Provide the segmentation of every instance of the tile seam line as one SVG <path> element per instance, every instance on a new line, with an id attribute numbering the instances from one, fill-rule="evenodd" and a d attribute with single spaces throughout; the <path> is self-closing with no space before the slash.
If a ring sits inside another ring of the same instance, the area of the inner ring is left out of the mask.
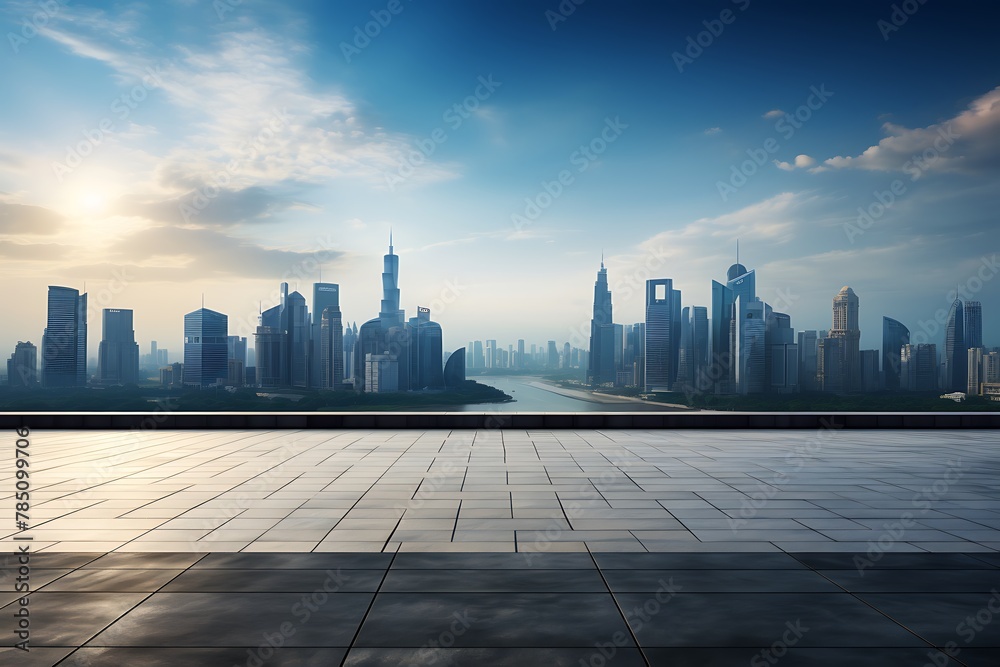
<path id="1" fill-rule="evenodd" d="M 209 554 L 205 553 L 193 563 L 184 568 L 173 577 L 164 583 L 154 591 L 151 592 L 119 616 L 78 645 L 68 654 L 57 663 L 56 666 L 63 664 L 84 647 L 91 641 L 107 630 L 113 625 L 123 619 L 129 614 L 162 590 L 170 583 L 175 580 L 189 570 L 195 564 Z M 108 552 L 103 555 L 106 555 L 113 552 Z M 82 565 L 81 567 L 76 570 L 82 569 Z"/>
<path id="2" fill-rule="evenodd" d="M 340 664 L 340 667 L 344 667 L 351 652 L 354 649 L 364 625 L 372 610 L 379 594 L 389 573 L 391 570 L 398 552 L 392 552 L 393 554 L 383 573 L 382 577 L 376 590 L 351 640 Z"/>
<path id="3" fill-rule="evenodd" d="M 629 634 L 633 641 L 642 659 L 647 667 L 651 667 L 652 664 L 647 656 L 643 647 L 640 643 L 626 615 L 613 591 L 605 577 L 604 573 L 596 559 L 593 551 L 591 551 L 589 546 L 585 543 L 588 553 L 601 579 L 605 586 L 612 601 L 619 613 Z"/>
<path id="4" fill-rule="evenodd" d="M 796 557 L 794 553 L 783 552 L 795 559 L 814 573 L 838 588 L 848 595 L 874 611 L 880 615 L 903 629 L 933 649 L 943 653 L 960 665 L 964 667 L 969 667 L 966 663 L 947 653 L 933 642 L 927 639 L 904 623 L 897 620 L 888 614 L 862 598 L 839 583 L 831 579 L 818 570 Z"/>

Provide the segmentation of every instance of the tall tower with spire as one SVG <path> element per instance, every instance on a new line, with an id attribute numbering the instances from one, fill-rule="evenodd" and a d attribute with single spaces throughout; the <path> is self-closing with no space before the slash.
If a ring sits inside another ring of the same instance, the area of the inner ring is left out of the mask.
<path id="1" fill-rule="evenodd" d="M 602 252 L 601 264 L 595 282 L 588 371 L 588 381 L 592 384 L 600 384 L 615 381 L 616 370 L 615 357 L 614 330 L 611 293 L 608 286 L 607 273 Z"/>
<path id="2" fill-rule="evenodd" d="M 379 316 L 385 331 L 394 326 L 402 326 L 404 319 L 404 314 L 399 305 L 400 301 L 399 278 L 399 258 L 394 253 L 392 233 L 390 229 L 389 252 L 384 257 L 382 279 L 383 294 Z"/>

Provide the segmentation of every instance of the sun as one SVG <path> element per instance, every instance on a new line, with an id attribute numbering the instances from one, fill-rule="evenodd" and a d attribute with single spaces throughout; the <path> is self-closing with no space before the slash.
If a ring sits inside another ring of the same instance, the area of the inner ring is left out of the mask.
<path id="1" fill-rule="evenodd" d="M 90 215 L 94 215 L 102 213 L 107 209 L 108 200 L 106 195 L 100 192 L 90 191 L 85 193 L 80 197 L 79 204 L 81 212 Z"/>

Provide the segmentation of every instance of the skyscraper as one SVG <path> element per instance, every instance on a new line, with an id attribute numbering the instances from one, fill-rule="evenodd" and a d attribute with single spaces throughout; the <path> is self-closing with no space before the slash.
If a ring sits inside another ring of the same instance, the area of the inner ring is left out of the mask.
<path id="1" fill-rule="evenodd" d="M 860 358 L 859 299 L 850 287 L 844 286 L 833 300 L 833 325 L 827 337 L 841 341 L 839 365 L 836 369 L 824 368 L 824 377 L 829 387 L 838 386 L 837 390 L 824 388 L 824 391 L 842 391 L 846 392 L 861 391 Z M 836 373 L 841 376 L 833 382 L 831 373 Z"/>
<path id="2" fill-rule="evenodd" d="M 439 324 L 431 320 L 431 310 L 425 307 L 417 307 L 417 316 L 409 319 L 410 343 L 410 388 L 416 390 L 428 388 L 435 389 L 444 386 L 443 369 L 443 333 Z"/>
<path id="3" fill-rule="evenodd" d="M 184 316 L 184 353 L 183 384 L 187 386 L 209 387 L 221 380 L 225 382 L 228 377 L 228 317 L 223 314 L 203 307 Z"/>
<path id="4" fill-rule="evenodd" d="M 614 382 L 616 369 L 615 362 L 615 347 L 611 292 L 608 287 L 607 271 L 602 260 L 595 284 L 590 336 L 590 345 L 587 377 L 590 384 L 595 385 Z"/>
<path id="5" fill-rule="evenodd" d="M 394 253 L 391 232 L 388 253 L 383 256 L 383 271 L 381 276 L 382 290 L 383 294 L 378 317 L 365 322 L 360 329 L 355 355 L 355 390 L 366 390 L 367 377 L 367 354 L 382 355 L 387 353 L 395 357 L 396 365 L 396 390 L 409 390 L 409 359 L 408 355 L 409 339 L 403 312 L 399 306 L 400 295 L 399 282 L 399 258 Z M 382 389 L 393 384 L 382 382 Z M 385 360 L 375 359 L 385 367 Z"/>
<path id="6" fill-rule="evenodd" d="M 353 380 L 355 367 L 354 356 L 358 332 L 356 322 L 350 326 L 346 327 L 343 336 L 343 350 L 344 370 L 345 380 Z"/>
<path id="7" fill-rule="evenodd" d="M 882 375 L 884 388 L 889 391 L 895 391 L 900 389 L 900 356 L 901 348 L 910 342 L 910 333 L 907 327 L 895 319 L 883 316 L 882 357 Z"/>
<path id="8" fill-rule="evenodd" d="M 713 280 L 711 285 L 712 295 L 711 330 L 711 356 L 708 366 L 708 376 L 713 382 L 716 393 L 729 393 L 731 363 L 730 354 L 730 324 L 732 320 L 732 307 L 734 298 L 732 290 L 725 285 Z"/>
<path id="9" fill-rule="evenodd" d="M 901 348 L 900 359 L 900 382 L 901 388 L 910 391 L 936 391 L 938 386 L 937 353 L 935 344 L 906 344 Z"/>
<path id="10" fill-rule="evenodd" d="M 798 332 L 799 383 L 800 391 L 814 391 L 818 389 L 817 378 L 817 358 L 818 336 L 817 331 L 812 330 Z"/>
<path id="11" fill-rule="evenodd" d="M 945 333 L 945 376 L 946 384 L 943 388 L 949 392 L 963 392 L 967 389 L 968 375 L 968 348 L 965 335 L 965 317 L 963 305 L 961 299 L 956 299 L 953 303 L 949 312 Z"/>
<path id="12" fill-rule="evenodd" d="M 517 361 L 516 368 L 520 370 L 526 368 L 525 357 L 525 339 L 518 339 L 517 344 Z"/>
<path id="13" fill-rule="evenodd" d="M 762 393 L 765 389 L 766 332 L 765 305 L 762 301 L 744 301 L 743 295 L 737 295 L 733 307 L 735 318 L 733 322 L 733 339 L 731 355 L 733 369 L 734 391 L 739 394 Z"/>
<path id="14" fill-rule="evenodd" d="M 243 364 L 245 367 L 249 365 L 248 361 L 247 338 L 238 336 L 227 336 L 227 352 L 229 360 L 236 360 Z"/>
<path id="15" fill-rule="evenodd" d="M 320 376 L 311 382 L 314 386 L 326 389 L 340 389 L 344 379 L 344 359 L 343 324 L 339 305 L 326 303 L 321 313 L 319 340 L 314 342 L 314 353 L 319 358 L 313 366 Z"/>
<path id="16" fill-rule="evenodd" d="M 446 388 L 456 388 L 461 386 L 466 380 L 466 370 L 465 366 L 466 354 L 466 348 L 460 348 L 449 356 L 444 368 L 443 375 L 443 380 Z"/>
<path id="17" fill-rule="evenodd" d="M 690 388 L 694 386 L 695 372 L 693 334 L 690 312 L 690 307 L 683 307 L 681 311 L 680 336 L 677 378 L 676 382 L 683 387 Z"/>
<path id="18" fill-rule="evenodd" d="M 547 344 L 547 348 L 546 367 L 550 369 L 558 369 L 559 357 L 556 341 L 550 340 Z"/>
<path id="19" fill-rule="evenodd" d="M 798 358 L 798 346 L 796 342 L 794 329 L 791 327 L 790 316 L 783 313 L 772 312 L 766 321 L 766 334 L 767 352 L 765 362 L 767 368 L 768 390 L 777 393 L 789 393 L 797 390 L 799 381 Z"/>
<path id="20" fill-rule="evenodd" d="M 38 383 L 37 354 L 37 348 L 33 343 L 20 341 L 16 344 L 15 351 L 7 362 L 7 382 L 10 387 L 25 387 L 30 388 L 35 387 Z"/>
<path id="21" fill-rule="evenodd" d="M 980 395 L 983 381 L 983 354 L 984 350 L 980 347 L 970 347 L 968 350 L 968 372 L 966 393 L 969 395 Z"/>
<path id="22" fill-rule="evenodd" d="M 880 384 L 879 377 L 879 358 L 880 354 L 879 350 L 873 349 L 860 351 L 860 362 L 861 390 L 864 392 L 874 392 L 878 390 Z"/>
<path id="23" fill-rule="evenodd" d="M 343 381 L 343 334 L 342 319 L 339 303 L 339 284 L 318 282 L 313 284 L 310 342 L 310 362 L 309 385 L 315 387 L 335 388 L 325 382 L 333 382 L 333 366 L 338 366 L 341 370 L 337 386 Z M 329 341 L 336 341 L 338 346 L 336 350 L 329 349 L 322 344 L 322 327 L 324 314 L 327 309 L 331 310 L 330 322 L 338 321 L 338 332 L 328 332 Z M 320 362 L 324 351 L 326 355 L 327 362 Z"/>
<path id="24" fill-rule="evenodd" d="M 75 289 L 57 286 L 49 286 L 48 291 L 47 322 L 42 341 L 42 385 L 48 387 L 86 386 L 87 377 L 86 365 L 87 343 L 87 294 L 81 294 Z"/>
<path id="25" fill-rule="evenodd" d="M 98 367 L 98 377 L 101 384 L 114 385 L 135 384 L 139 377 L 139 348 L 134 336 L 133 321 L 133 311 L 125 309 L 103 309 L 102 318 L 102 339 L 99 346 Z"/>
<path id="26" fill-rule="evenodd" d="M 966 301 L 964 305 L 965 317 L 965 324 L 964 328 L 966 348 L 979 348 L 983 347 L 982 306 L 981 302 L 977 301 Z"/>
<path id="27" fill-rule="evenodd" d="M 676 380 L 679 360 L 681 325 L 681 292 L 672 288 L 672 279 L 655 279 L 646 281 L 645 353 L 645 391 L 671 391 Z"/>
<path id="28" fill-rule="evenodd" d="M 711 387 L 707 374 L 708 365 L 711 352 L 709 348 L 709 332 L 708 309 L 703 306 L 694 306 L 691 311 L 692 343 L 694 362 L 695 386 L 701 391 L 708 391 Z"/>

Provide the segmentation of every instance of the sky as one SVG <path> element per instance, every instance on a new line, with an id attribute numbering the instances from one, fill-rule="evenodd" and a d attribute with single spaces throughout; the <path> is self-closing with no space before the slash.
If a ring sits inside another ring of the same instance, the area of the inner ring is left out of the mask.
<path id="1" fill-rule="evenodd" d="M 12 1 L 0 2 L 0 274 L 7 284 L 0 350 L 26 339 L 39 344 L 45 323 L 46 285 L 86 288 L 91 303 L 89 353 L 96 357 L 102 307 L 131 308 L 142 353 L 152 339 L 180 360 L 183 314 L 204 306 L 228 314 L 231 334 L 251 336 L 259 309 L 274 306 L 282 279 L 311 299 L 313 281 L 339 282 L 344 320 L 361 323 L 378 314 L 382 263 L 391 230 L 400 263 L 401 305 L 411 317 L 423 305 L 442 326 L 446 351 L 477 338 L 586 346 L 596 273 L 604 257 L 618 323 L 643 321 L 643 280 L 672 277 L 685 305 L 710 305 L 710 287 L 736 259 L 757 272 L 758 294 L 802 330 L 830 327 L 833 297 L 847 284 L 859 295 L 863 349 L 880 347 L 883 314 L 943 342 L 938 315 L 957 294 L 982 302 L 986 345 L 1000 345 L 1000 280 L 998 218 L 1000 162 L 1000 58 L 987 2 L 643 2 L 560 0 L 486 2 L 410 0 L 268 2 L 261 0 L 164 0 L 157 2 Z"/>

